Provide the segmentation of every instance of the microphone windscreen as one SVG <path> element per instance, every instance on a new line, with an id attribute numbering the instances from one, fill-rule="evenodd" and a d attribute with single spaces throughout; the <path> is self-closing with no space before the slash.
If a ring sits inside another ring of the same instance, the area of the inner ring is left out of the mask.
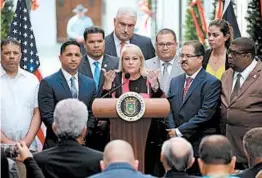
<path id="1" fill-rule="evenodd" d="M 125 79 L 127 79 L 127 80 L 131 77 L 130 74 L 131 73 L 125 73 Z"/>

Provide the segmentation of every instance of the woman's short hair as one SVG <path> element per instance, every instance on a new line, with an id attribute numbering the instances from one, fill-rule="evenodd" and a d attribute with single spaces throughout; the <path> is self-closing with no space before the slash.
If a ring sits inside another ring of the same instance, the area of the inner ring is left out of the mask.
<path id="1" fill-rule="evenodd" d="M 137 45 L 131 44 L 126 44 L 123 49 L 120 55 L 119 69 L 117 70 L 120 72 L 125 72 L 123 68 L 123 59 L 124 55 L 128 50 L 133 49 L 135 50 L 139 57 L 141 63 L 140 70 L 140 74 L 143 76 L 147 76 L 147 68 L 146 70 L 145 65 L 144 63 L 145 59 L 143 54 L 141 50 Z"/>

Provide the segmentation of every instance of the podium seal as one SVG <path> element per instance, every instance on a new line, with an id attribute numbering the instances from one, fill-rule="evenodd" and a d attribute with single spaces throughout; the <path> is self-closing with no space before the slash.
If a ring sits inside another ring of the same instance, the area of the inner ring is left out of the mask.
<path id="1" fill-rule="evenodd" d="M 116 105 L 116 110 L 120 118 L 126 121 L 131 122 L 136 121 L 142 118 L 145 112 L 145 103 L 142 96 L 139 94 L 135 92 L 129 92 L 122 94 L 118 99 Z"/>

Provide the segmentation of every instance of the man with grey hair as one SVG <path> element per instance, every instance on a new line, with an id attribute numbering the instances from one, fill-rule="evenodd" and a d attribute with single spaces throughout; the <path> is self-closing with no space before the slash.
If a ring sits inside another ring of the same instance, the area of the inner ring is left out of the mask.
<path id="1" fill-rule="evenodd" d="M 88 113 L 86 105 L 82 102 L 77 99 L 66 99 L 59 102 L 56 106 L 54 113 L 54 121 L 52 127 L 53 131 L 59 139 L 59 144 L 52 148 L 47 149 L 34 155 L 34 157 L 37 163 L 42 170 L 45 176 L 49 178 L 66 177 L 74 178 L 75 177 L 83 177 L 90 176 L 96 173 L 100 172 L 99 162 L 103 157 L 102 153 L 87 147 L 82 146 L 84 143 L 87 130 L 86 122 L 87 124 Z"/>
<path id="2" fill-rule="evenodd" d="M 133 148 L 131 146 L 128 142 L 121 140 L 114 140 L 110 142 L 109 142 L 105 148 L 104 153 L 103 161 L 100 162 L 100 165 L 103 172 L 93 176 L 90 177 L 93 178 L 101 178 L 105 177 L 124 178 L 122 177 L 129 178 L 133 177 L 140 178 L 149 178 L 152 176 L 142 174 L 141 172 L 138 172 L 138 164 L 139 164 L 138 160 L 135 160 Z"/>
<path id="3" fill-rule="evenodd" d="M 114 19 L 114 31 L 105 38 L 106 44 L 106 46 L 105 53 L 113 56 L 120 57 L 121 52 L 123 48 L 125 45 L 130 43 L 139 46 L 143 53 L 145 59 L 149 59 L 154 57 L 155 55 L 155 50 L 152 43 L 150 38 L 136 34 L 134 32 L 135 27 L 137 19 L 137 13 L 133 8 L 129 7 L 122 7 L 120 8 L 119 8 L 116 16 Z"/>
<path id="4" fill-rule="evenodd" d="M 252 178 L 257 176 L 258 172 L 262 170 L 262 127 L 258 127 L 260 128 L 256 128 L 252 129 L 246 133 L 243 139 L 243 144 L 244 150 L 246 154 L 249 165 L 249 169 L 246 170 L 237 175 L 242 178 L 247 178 L 245 177 Z"/>
<path id="5" fill-rule="evenodd" d="M 164 142 L 162 146 L 161 155 L 161 161 L 166 171 L 166 173 L 164 177 L 168 177 L 189 178 L 193 178 L 197 176 L 189 176 L 186 172 L 186 170 L 192 166 L 195 160 L 192 146 L 186 139 L 179 137 L 174 137 Z"/>

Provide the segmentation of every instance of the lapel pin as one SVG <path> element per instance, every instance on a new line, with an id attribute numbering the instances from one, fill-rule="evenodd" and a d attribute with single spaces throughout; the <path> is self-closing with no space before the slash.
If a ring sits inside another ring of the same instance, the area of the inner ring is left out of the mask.
<path id="1" fill-rule="evenodd" d="M 253 78 L 257 78 L 257 75 L 254 75 Z"/>
<path id="2" fill-rule="evenodd" d="M 107 64 L 104 64 L 105 69 L 107 66 Z"/>

